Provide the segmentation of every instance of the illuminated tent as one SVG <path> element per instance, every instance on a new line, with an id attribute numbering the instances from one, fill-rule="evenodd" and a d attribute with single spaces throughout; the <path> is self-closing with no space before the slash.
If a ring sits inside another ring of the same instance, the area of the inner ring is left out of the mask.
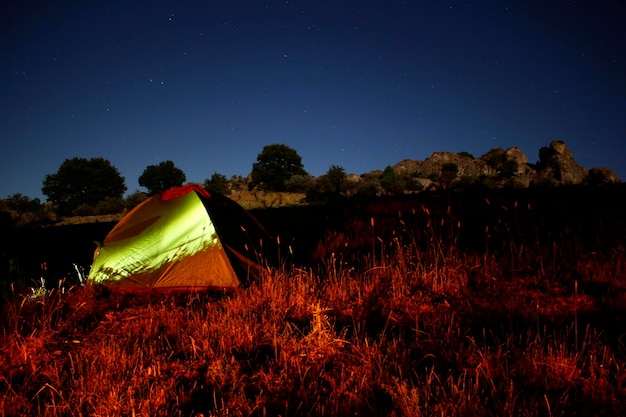
<path id="1" fill-rule="evenodd" d="M 169 291 L 216 289 L 233 289 L 261 271 L 259 266 L 263 242 L 270 243 L 269 236 L 262 227 L 248 212 L 228 198 L 193 185 L 174 188 L 149 198 L 138 205 L 121 219 L 96 250 L 88 280 L 119 290 L 129 291 L 161 289 Z"/>

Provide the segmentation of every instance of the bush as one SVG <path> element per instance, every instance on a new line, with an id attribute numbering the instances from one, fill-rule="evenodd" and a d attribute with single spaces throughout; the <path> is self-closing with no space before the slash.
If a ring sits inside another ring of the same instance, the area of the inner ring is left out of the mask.
<path id="1" fill-rule="evenodd" d="M 226 195 L 230 195 L 232 193 L 228 179 L 222 174 L 216 172 L 212 175 L 210 179 L 206 179 L 204 183 L 204 188 L 210 191 L 212 191 Z"/>
<path id="2" fill-rule="evenodd" d="M 404 178 L 399 174 L 395 172 L 391 166 L 387 166 L 384 171 L 381 177 L 380 184 L 387 194 L 394 195 L 402 194 L 404 191 L 406 186 L 406 182 Z"/>
<path id="3" fill-rule="evenodd" d="M 121 213 L 125 207 L 125 202 L 123 198 L 119 197 L 107 197 L 98 203 L 94 209 L 94 214 L 98 215 L 113 214 Z"/>
<path id="4" fill-rule="evenodd" d="M 22 226 L 30 224 L 44 223 L 48 223 L 52 221 L 54 216 L 49 205 L 42 204 L 38 198 L 32 199 L 19 193 L 10 196 L 6 199 L 0 200 L 0 210 L 3 214 L 0 224 L 6 227 L 13 225 L 18 226 Z"/>
<path id="5" fill-rule="evenodd" d="M 357 183 L 355 195 L 360 198 L 372 198 L 382 194 L 384 191 L 379 180 L 369 176 L 366 176 L 361 182 Z"/>
<path id="6" fill-rule="evenodd" d="M 294 175 L 285 182 L 286 191 L 293 193 L 300 193 L 307 192 L 311 187 L 315 187 L 316 181 L 313 177 L 306 175 Z"/>
<path id="7" fill-rule="evenodd" d="M 248 179 L 240 175 L 233 175 L 229 181 L 230 185 L 230 189 L 233 191 L 240 192 L 249 190 L 248 189 Z"/>
<path id="8" fill-rule="evenodd" d="M 124 201 L 124 207 L 127 209 L 131 209 L 133 208 L 148 198 L 148 195 L 142 191 L 136 190 L 136 191 L 129 195 L 128 195 Z"/>
<path id="9" fill-rule="evenodd" d="M 95 210 L 93 207 L 86 203 L 82 203 L 74 209 L 72 210 L 71 215 L 74 216 L 90 216 L 95 215 Z"/>
<path id="10" fill-rule="evenodd" d="M 312 185 L 307 191 L 307 200 L 312 201 L 327 201 L 334 200 L 344 195 L 347 187 L 347 176 L 343 168 L 335 165 L 332 165 L 326 173 L 315 180 Z"/>

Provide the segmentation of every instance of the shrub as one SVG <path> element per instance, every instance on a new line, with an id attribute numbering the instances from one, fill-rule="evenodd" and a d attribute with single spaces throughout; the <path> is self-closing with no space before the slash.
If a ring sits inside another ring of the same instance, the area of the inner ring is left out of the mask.
<path id="1" fill-rule="evenodd" d="M 71 215 L 74 216 L 90 216 L 95 215 L 95 208 L 90 205 L 86 203 L 82 203 L 72 210 Z"/>
<path id="2" fill-rule="evenodd" d="M 106 197 L 105 199 L 99 202 L 96 206 L 93 211 L 95 215 L 115 214 L 120 213 L 124 210 L 125 206 L 125 202 L 123 198 L 119 197 Z"/>
<path id="3" fill-rule="evenodd" d="M 136 191 L 127 196 L 124 202 L 124 208 L 128 209 L 132 209 L 133 208 L 148 198 L 148 195 L 142 191 L 136 190 Z"/>
<path id="4" fill-rule="evenodd" d="M 294 175 L 285 181 L 285 187 L 287 192 L 296 193 L 306 193 L 310 188 L 315 186 L 316 182 L 315 178 L 307 175 Z"/>
<path id="5" fill-rule="evenodd" d="M 380 180 L 380 184 L 387 194 L 392 195 L 398 195 L 403 193 L 406 186 L 406 182 L 404 177 L 397 173 L 395 171 L 392 166 L 387 166 L 383 172 Z"/>
<path id="6" fill-rule="evenodd" d="M 210 191 L 214 191 L 225 195 L 229 195 L 232 193 L 228 179 L 222 174 L 214 173 L 210 179 L 206 179 L 204 183 L 204 188 Z"/>

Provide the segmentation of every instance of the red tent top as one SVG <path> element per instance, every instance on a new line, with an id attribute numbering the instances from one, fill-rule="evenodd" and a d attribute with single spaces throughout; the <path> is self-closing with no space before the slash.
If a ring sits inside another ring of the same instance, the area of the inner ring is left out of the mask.
<path id="1" fill-rule="evenodd" d="M 171 188 L 161 193 L 161 199 L 165 201 L 175 199 L 189 193 L 190 192 L 195 191 L 203 197 L 208 198 L 210 197 L 210 193 L 206 190 L 198 185 L 192 184 L 187 184 L 185 185 Z"/>

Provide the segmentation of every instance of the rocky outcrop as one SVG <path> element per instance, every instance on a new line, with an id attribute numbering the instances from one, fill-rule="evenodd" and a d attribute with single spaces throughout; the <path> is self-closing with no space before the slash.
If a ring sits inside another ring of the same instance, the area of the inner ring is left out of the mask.
<path id="1" fill-rule="evenodd" d="M 556 140 L 551 142 L 549 147 L 542 147 L 539 152 L 539 159 L 537 166 L 536 182 L 541 183 L 550 183 L 554 185 L 565 185 L 582 184 L 585 180 L 588 174 L 587 168 L 580 166 L 575 160 L 572 153 L 561 140 Z"/>
<path id="2" fill-rule="evenodd" d="M 393 166 L 395 172 L 402 175 L 407 174 L 423 178 L 436 178 L 442 174 L 445 166 L 456 165 L 457 177 L 475 177 L 495 175 L 497 171 L 483 160 L 474 158 L 468 154 L 461 154 L 449 152 L 434 152 L 431 156 L 423 161 L 409 160 L 404 160 Z"/>
<path id="3" fill-rule="evenodd" d="M 424 160 L 405 159 L 392 167 L 395 173 L 407 177 L 411 177 L 413 182 L 419 179 L 429 180 L 428 185 L 420 184 L 422 188 L 427 189 L 438 184 L 448 187 L 455 183 L 472 184 L 481 182 L 487 185 L 496 187 L 507 186 L 521 188 L 542 184 L 556 185 L 587 184 L 592 185 L 616 183 L 621 182 L 614 172 L 607 168 L 593 168 L 589 170 L 576 162 L 570 149 L 560 140 L 555 140 L 547 147 L 542 147 L 539 152 L 539 161 L 535 164 L 530 164 L 528 158 L 519 147 L 514 146 L 507 149 L 493 148 L 479 158 L 475 158 L 468 153 L 436 152 Z"/>
<path id="4" fill-rule="evenodd" d="M 455 171 L 458 178 L 473 178 L 496 177 L 501 171 L 505 165 L 507 160 L 515 161 L 515 173 L 525 174 L 528 169 L 527 158 L 519 148 L 515 147 L 507 150 L 500 148 L 494 148 L 479 158 L 475 158 L 471 155 L 467 153 L 439 152 L 435 152 L 428 158 L 422 161 L 416 160 L 404 160 L 393 166 L 394 171 L 401 175 L 410 175 L 425 178 L 438 178 L 447 169 L 449 172 L 451 167 L 456 167 Z"/>
<path id="5" fill-rule="evenodd" d="M 440 175 L 446 165 L 453 164 L 457 166 L 457 177 L 476 177 L 494 175 L 495 170 L 481 159 L 476 159 L 469 155 L 449 152 L 434 152 L 431 157 L 425 160 L 421 170 L 427 174 L 426 177 Z"/>
<path id="6" fill-rule="evenodd" d="M 505 161 L 513 161 L 517 166 L 517 170 L 515 171 L 515 175 L 527 175 L 532 173 L 533 169 L 529 167 L 529 162 L 527 156 L 522 152 L 520 148 L 516 147 L 511 147 L 505 151 Z"/>
<path id="7" fill-rule="evenodd" d="M 399 162 L 393 166 L 394 171 L 398 174 L 403 175 L 413 175 L 421 172 L 421 168 L 423 164 L 423 161 L 417 160 L 406 159 Z M 378 171 L 372 171 L 371 173 L 365 174 L 367 175 Z M 380 171 L 381 176 L 383 171 Z"/>
<path id="8" fill-rule="evenodd" d="M 618 177 L 613 170 L 605 167 L 597 167 L 590 169 L 588 174 L 585 180 L 585 184 L 590 185 L 599 185 L 620 183 L 621 181 Z"/>

